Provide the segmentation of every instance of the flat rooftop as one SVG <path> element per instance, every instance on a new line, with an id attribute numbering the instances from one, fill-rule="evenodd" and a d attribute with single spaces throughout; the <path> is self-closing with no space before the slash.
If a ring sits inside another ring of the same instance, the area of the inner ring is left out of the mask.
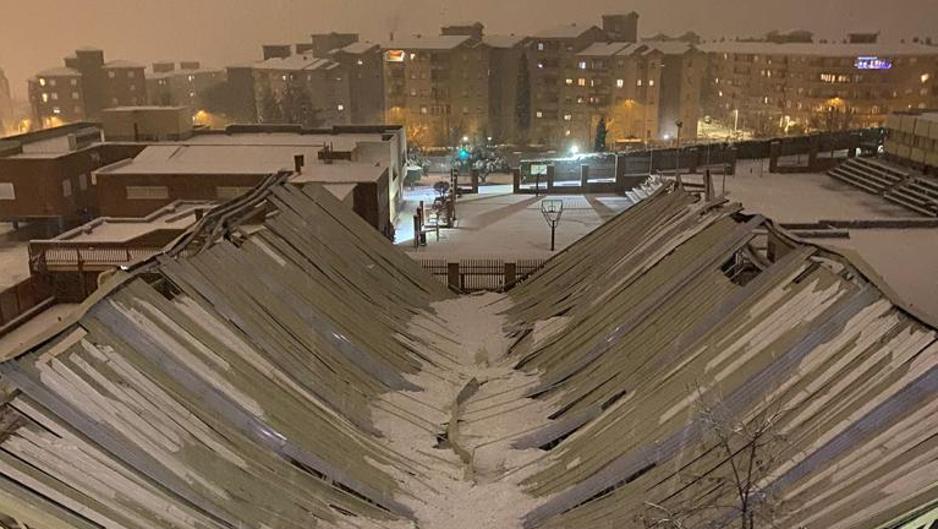
<path id="1" fill-rule="evenodd" d="M 127 242 L 158 230 L 184 230 L 190 227 L 198 220 L 199 212 L 203 212 L 215 206 L 215 202 L 201 201 L 177 201 L 158 210 L 146 217 L 138 218 L 101 217 L 59 235 L 50 241 L 60 241 L 96 243 L 107 242 Z"/>

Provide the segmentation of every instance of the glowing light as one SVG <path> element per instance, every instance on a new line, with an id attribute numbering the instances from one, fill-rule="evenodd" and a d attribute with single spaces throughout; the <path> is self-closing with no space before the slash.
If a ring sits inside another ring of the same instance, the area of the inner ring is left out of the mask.
<path id="1" fill-rule="evenodd" d="M 572 144 L 570 148 L 570 154 L 577 155 L 575 154 L 579 154 L 580 150 L 579 146 L 575 144 Z"/>
<path id="2" fill-rule="evenodd" d="M 666 132 L 663 136 L 663 139 L 666 140 L 666 141 L 671 139 L 671 135 L 667 133 Z"/>
<path id="3" fill-rule="evenodd" d="M 891 69 L 893 65 L 891 60 L 887 58 L 882 58 L 874 56 L 859 56 L 855 62 L 855 68 L 861 70 L 887 70 Z"/>
<path id="4" fill-rule="evenodd" d="M 464 136 L 463 135 L 462 140 L 464 143 L 468 143 L 469 142 L 469 138 L 468 136 Z"/>

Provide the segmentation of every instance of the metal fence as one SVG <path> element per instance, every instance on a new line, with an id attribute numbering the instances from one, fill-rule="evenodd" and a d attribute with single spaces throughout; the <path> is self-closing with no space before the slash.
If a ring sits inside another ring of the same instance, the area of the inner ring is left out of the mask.
<path id="1" fill-rule="evenodd" d="M 464 292 L 491 291 L 498 291 L 526 278 L 541 268 L 546 261 L 542 259 L 528 259 L 512 261 L 507 261 L 500 259 L 464 259 L 457 261 L 450 261 L 446 259 L 418 259 L 419 264 L 442 283 Z"/>

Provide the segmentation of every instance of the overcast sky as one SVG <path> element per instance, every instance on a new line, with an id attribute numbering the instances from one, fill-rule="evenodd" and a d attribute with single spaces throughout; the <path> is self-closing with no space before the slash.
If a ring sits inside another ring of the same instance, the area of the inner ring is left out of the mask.
<path id="1" fill-rule="evenodd" d="M 824 36 L 840 38 L 847 30 L 880 30 L 889 42 L 916 35 L 938 37 L 938 0 L 459 0 L 0 0 L 0 63 L 18 96 L 23 97 L 26 78 L 41 69 L 61 65 L 61 59 L 77 47 L 91 45 L 105 49 L 106 59 L 128 59 L 148 64 L 156 60 L 199 60 L 208 65 L 220 66 L 259 58 L 261 42 L 303 42 L 311 32 L 356 31 L 368 39 L 385 39 L 389 32 L 434 34 L 443 21 L 482 20 L 490 33 L 528 33 L 565 22 L 598 23 L 601 13 L 635 10 L 640 13 L 640 34 L 693 30 L 707 37 L 761 34 L 771 29 L 806 28 Z"/>

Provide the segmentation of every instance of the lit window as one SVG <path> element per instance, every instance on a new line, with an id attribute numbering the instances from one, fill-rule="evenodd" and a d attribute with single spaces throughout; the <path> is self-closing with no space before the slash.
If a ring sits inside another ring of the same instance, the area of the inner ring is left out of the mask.
<path id="1" fill-rule="evenodd" d="M 928 82 L 930 80 L 931 76 L 929 73 L 926 73 L 921 75 L 921 81 L 923 84 Z"/>
<path id="2" fill-rule="evenodd" d="M 566 130 L 565 132 L 565 136 L 571 136 L 571 130 Z"/>
<path id="3" fill-rule="evenodd" d="M 543 42 L 539 42 L 537 45 L 538 52 L 539 51 L 544 51 L 545 47 L 545 45 Z"/>
<path id="4" fill-rule="evenodd" d="M 565 114 L 563 117 L 564 120 L 567 121 L 572 121 L 572 114 Z"/>
<path id="5" fill-rule="evenodd" d="M 337 110 L 341 112 L 345 110 L 345 106 L 342 104 L 338 104 L 337 106 Z"/>
<path id="6" fill-rule="evenodd" d="M 587 68 L 587 62 L 585 61 L 580 61 L 578 65 L 579 69 L 584 70 L 588 69 Z"/>
<path id="7" fill-rule="evenodd" d="M 58 100 L 59 98 L 59 94 L 55 92 L 51 93 L 51 99 L 54 100 Z"/>
<path id="8" fill-rule="evenodd" d="M 357 65 L 362 66 L 360 65 L 364 65 L 364 61 L 362 59 L 358 59 L 357 61 Z"/>
<path id="9" fill-rule="evenodd" d="M 724 95 L 723 91 L 719 91 L 718 94 L 719 97 L 724 97 Z"/>
<path id="10" fill-rule="evenodd" d="M 71 85 L 73 86 L 77 86 L 78 84 L 78 80 L 76 79 L 71 79 Z"/>
<path id="11" fill-rule="evenodd" d="M 287 81 L 287 75 L 282 75 L 281 77 L 283 81 Z"/>
<path id="12" fill-rule="evenodd" d="M 536 113 L 536 117 L 539 118 L 543 118 L 543 112 L 541 111 L 537 111 Z"/>
<path id="13" fill-rule="evenodd" d="M 566 82 L 566 85 L 572 85 L 574 81 L 570 78 L 567 78 L 565 82 Z"/>
<path id="14" fill-rule="evenodd" d="M 428 114 L 429 110 L 428 107 L 424 107 L 426 106 L 422 107 L 421 108 L 421 113 L 424 114 Z"/>
<path id="15" fill-rule="evenodd" d="M 45 87 L 47 83 L 46 79 L 44 78 L 40 78 L 39 81 L 40 86 Z"/>
<path id="16" fill-rule="evenodd" d="M 53 87 L 54 87 L 58 84 L 57 83 L 55 79 L 50 79 L 49 81 L 49 85 Z"/>
<path id="17" fill-rule="evenodd" d="M 47 93 L 42 93 L 41 96 L 42 101 L 44 102 L 48 102 L 49 100 L 49 94 Z"/>
<path id="18" fill-rule="evenodd" d="M 193 75 L 188 75 L 187 78 L 188 82 L 192 83 L 195 79 L 195 76 Z"/>
<path id="19" fill-rule="evenodd" d="M 653 87 L 655 86 L 655 82 L 652 78 L 648 83 L 649 87 Z"/>
<path id="20" fill-rule="evenodd" d="M 539 62 L 538 61 L 537 66 L 539 69 L 543 69 L 544 68 L 544 64 L 543 62 Z"/>
<path id="21" fill-rule="evenodd" d="M 643 81 L 642 79 L 638 79 L 637 82 L 637 86 L 639 87 L 643 86 Z"/>
<path id="22" fill-rule="evenodd" d="M 417 59 L 416 58 L 416 53 L 411 53 L 410 55 L 410 59 L 413 60 Z"/>
<path id="23" fill-rule="evenodd" d="M 77 92 L 72 92 L 72 98 L 75 100 L 79 100 L 80 98 L 80 94 Z"/>
<path id="24" fill-rule="evenodd" d="M 60 107 L 54 107 L 53 110 L 53 114 L 58 115 L 59 115 L 62 113 Z"/>
<path id="25" fill-rule="evenodd" d="M 584 78 L 579 78 L 577 82 L 578 86 L 583 87 L 585 87 L 587 83 L 587 80 Z"/>
<path id="26" fill-rule="evenodd" d="M 616 84 L 618 88 L 623 88 L 625 83 L 626 82 L 622 79 L 617 79 Z"/>

